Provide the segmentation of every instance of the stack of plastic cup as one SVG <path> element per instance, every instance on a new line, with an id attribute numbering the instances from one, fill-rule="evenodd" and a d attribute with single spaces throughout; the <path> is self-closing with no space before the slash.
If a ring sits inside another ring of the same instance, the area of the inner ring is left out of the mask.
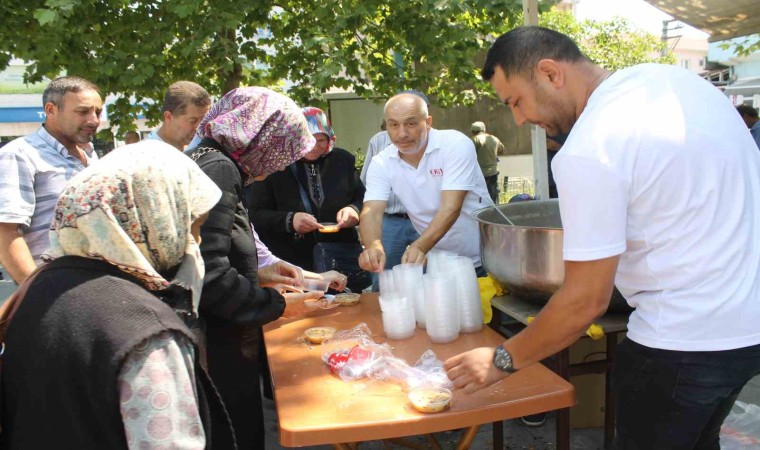
<path id="1" fill-rule="evenodd" d="M 414 335 L 415 329 L 415 320 L 413 308 L 411 302 L 405 297 L 396 293 L 380 294 L 379 301 L 382 313 L 382 318 L 384 331 L 387 338 L 397 340 L 410 338 Z"/>
<path id="2" fill-rule="evenodd" d="M 384 293 L 389 294 L 396 291 L 393 272 L 392 270 L 384 270 L 378 274 L 379 282 L 379 290 L 382 295 Z"/>
<path id="3" fill-rule="evenodd" d="M 455 253 L 443 250 L 434 249 L 427 253 L 427 273 L 435 273 L 439 271 L 442 264 L 449 259 L 459 256 Z"/>
<path id="4" fill-rule="evenodd" d="M 480 289 L 472 260 L 467 257 L 459 256 L 446 262 L 445 265 L 449 274 L 455 278 L 455 286 L 459 308 L 460 332 L 467 333 L 481 331 L 483 323 L 483 312 L 480 297 Z"/>
<path id="5" fill-rule="evenodd" d="M 414 309 L 416 321 L 419 328 L 425 328 L 425 301 L 424 286 L 422 282 L 423 270 L 422 264 L 414 263 L 400 264 L 393 267 L 393 278 L 396 291 L 400 294 L 411 300 Z"/>
<path id="6" fill-rule="evenodd" d="M 457 339 L 460 327 L 459 322 L 459 311 L 454 278 L 441 273 L 432 273 L 424 275 L 426 314 L 426 331 L 432 342 L 441 344 L 451 342 Z"/>

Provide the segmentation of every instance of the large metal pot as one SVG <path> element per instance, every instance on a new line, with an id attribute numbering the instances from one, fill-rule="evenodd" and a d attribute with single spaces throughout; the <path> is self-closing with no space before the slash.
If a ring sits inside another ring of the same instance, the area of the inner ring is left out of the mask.
<path id="1" fill-rule="evenodd" d="M 563 234 L 558 201 L 554 199 L 510 203 L 497 206 L 515 225 L 508 225 L 503 217 L 492 206 L 475 212 L 475 216 L 479 223 L 481 242 L 481 255 L 483 266 L 489 274 L 509 290 L 511 294 L 543 305 L 562 284 L 564 279 L 564 266 L 562 250 Z M 615 289 L 608 312 L 627 312 L 631 310 L 619 292 Z"/>

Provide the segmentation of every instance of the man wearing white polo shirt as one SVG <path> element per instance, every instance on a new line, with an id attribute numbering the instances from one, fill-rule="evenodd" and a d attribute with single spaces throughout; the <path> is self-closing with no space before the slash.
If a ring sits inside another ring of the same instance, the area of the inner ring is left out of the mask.
<path id="1" fill-rule="evenodd" d="M 367 189 L 360 221 L 360 233 L 365 250 L 360 256 L 360 267 L 371 272 L 381 272 L 385 265 L 385 252 L 381 241 L 382 231 L 382 219 L 390 193 L 395 194 L 403 205 L 420 237 L 409 245 L 402 258 L 402 263 L 422 263 L 432 248 L 453 252 L 471 258 L 476 269 L 481 272 L 478 224 L 472 212 L 492 204 L 479 166 L 473 143 L 466 135 L 454 130 L 435 130 L 425 102 L 420 97 L 403 92 L 386 102 L 384 113 L 388 133 L 393 144 L 384 150 L 374 158 L 367 174 Z"/>

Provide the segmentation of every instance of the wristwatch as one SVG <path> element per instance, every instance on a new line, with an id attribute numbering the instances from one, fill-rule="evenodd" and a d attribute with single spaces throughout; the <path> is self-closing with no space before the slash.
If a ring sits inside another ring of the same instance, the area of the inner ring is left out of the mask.
<path id="1" fill-rule="evenodd" d="M 516 372 L 513 366 L 513 361 L 511 356 L 507 350 L 501 345 L 498 345 L 495 350 L 493 360 L 495 366 L 500 370 L 511 374 Z"/>

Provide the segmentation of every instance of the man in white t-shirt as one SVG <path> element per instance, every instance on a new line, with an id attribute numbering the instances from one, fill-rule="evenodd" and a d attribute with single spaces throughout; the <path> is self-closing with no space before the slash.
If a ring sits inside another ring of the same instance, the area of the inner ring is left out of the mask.
<path id="1" fill-rule="evenodd" d="M 435 130 L 425 102 L 420 97 L 410 93 L 402 93 L 391 98 L 385 105 L 384 113 L 388 134 L 393 144 L 374 157 L 367 173 L 366 190 L 360 224 L 360 233 L 365 249 L 359 260 L 361 268 L 377 273 L 384 269 L 386 256 L 381 240 L 383 215 L 391 193 L 396 195 L 405 209 L 420 237 L 409 245 L 402 257 L 402 263 L 423 263 L 427 253 L 434 248 L 449 251 L 471 258 L 476 269 L 482 272 L 480 258 L 478 225 L 473 215 L 474 210 L 491 205 L 484 179 L 478 165 L 473 143 L 466 135 L 454 130 Z"/>
<path id="2" fill-rule="evenodd" d="M 497 348 L 479 348 L 451 358 L 444 364 L 455 386 L 471 392 L 491 384 L 572 344 L 607 309 L 614 283 L 635 310 L 630 317 L 627 339 L 619 345 L 613 371 L 613 391 L 616 396 L 616 444 L 618 449 L 719 449 L 719 429 L 746 380 L 760 373 L 760 153 L 726 96 L 695 74 L 673 66 L 645 64 L 611 73 L 591 63 L 567 36 L 541 27 L 520 27 L 500 37 L 490 48 L 482 74 L 513 113 L 516 124 L 531 123 L 544 127 L 548 135 L 567 138 L 551 164 L 557 184 L 564 235 L 565 281 L 530 326 Z"/>

